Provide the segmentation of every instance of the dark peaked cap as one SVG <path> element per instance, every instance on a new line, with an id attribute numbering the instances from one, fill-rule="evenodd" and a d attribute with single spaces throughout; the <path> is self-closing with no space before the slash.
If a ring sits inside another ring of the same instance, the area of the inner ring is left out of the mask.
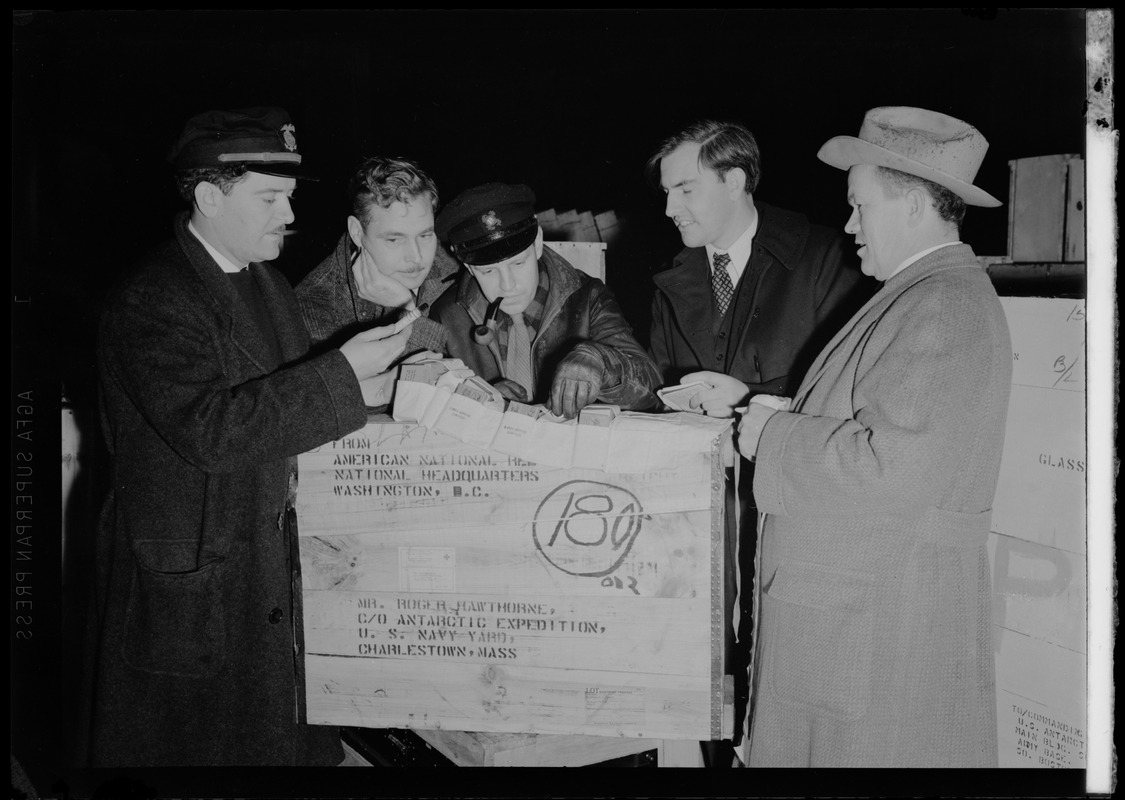
<path id="1" fill-rule="evenodd" d="M 302 158 L 297 148 L 296 131 L 286 110 L 274 107 L 255 107 L 230 111 L 211 110 L 194 116 L 187 123 L 167 159 L 175 169 L 215 168 L 245 164 L 251 171 L 274 176 L 309 178 L 301 167 Z"/>
<path id="2" fill-rule="evenodd" d="M 452 200 L 440 213 L 436 223 L 436 231 L 464 263 L 475 266 L 500 262 L 519 254 L 535 241 L 538 231 L 538 225 L 534 212 L 535 195 L 528 186 L 520 184 L 487 183 L 464 191 Z"/>

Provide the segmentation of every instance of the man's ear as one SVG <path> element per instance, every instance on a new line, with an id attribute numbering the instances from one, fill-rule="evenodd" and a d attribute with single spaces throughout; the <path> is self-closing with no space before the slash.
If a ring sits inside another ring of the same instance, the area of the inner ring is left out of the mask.
<path id="1" fill-rule="evenodd" d="M 535 243 L 535 250 L 536 258 L 538 259 L 542 257 L 544 232 L 541 226 L 539 226 L 537 232 Z"/>
<path id="2" fill-rule="evenodd" d="M 724 185 L 726 186 L 731 197 L 734 198 L 745 193 L 746 181 L 746 173 L 741 167 L 733 167 L 726 172 L 726 174 L 723 179 Z"/>
<path id="3" fill-rule="evenodd" d="M 919 187 L 915 186 L 906 190 L 905 197 L 907 220 L 907 224 L 912 227 L 918 225 L 924 217 L 929 206 L 929 196 L 927 192 Z"/>
<path id="4" fill-rule="evenodd" d="M 362 248 L 363 227 L 359 220 L 354 215 L 349 215 L 347 219 L 347 230 L 350 238 L 357 248 Z"/>
<path id="5" fill-rule="evenodd" d="M 195 204 L 203 216 L 210 219 L 215 217 L 221 212 L 225 196 L 217 185 L 206 181 L 202 181 L 195 186 L 194 192 Z"/>

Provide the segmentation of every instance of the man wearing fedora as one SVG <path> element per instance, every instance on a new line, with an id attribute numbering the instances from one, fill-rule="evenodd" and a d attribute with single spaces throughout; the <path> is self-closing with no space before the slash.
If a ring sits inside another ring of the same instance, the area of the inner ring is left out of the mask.
<path id="1" fill-rule="evenodd" d="M 292 510 L 297 455 L 362 427 L 366 422 L 365 389 L 402 351 L 410 332 L 379 328 L 357 335 L 336 349 L 309 358 L 309 338 L 288 280 L 267 262 L 278 257 L 288 225 L 294 220 L 291 199 L 303 167 L 292 120 L 278 107 L 206 112 L 189 119 L 170 156 L 182 197 L 191 207 L 175 219 L 172 238 L 147 255 L 110 295 L 100 324 L 98 347 L 102 426 L 111 457 L 111 487 L 98 530 L 96 611 L 99 632 L 90 752 L 92 766 L 334 765 L 343 758 L 337 729 L 300 724 L 300 582 Z"/>
<path id="2" fill-rule="evenodd" d="M 654 391 L 661 381 L 655 364 L 638 342 L 611 291 L 600 281 L 581 272 L 543 244 L 543 232 L 534 214 L 535 195 L 528 186 L 488 183 L 466 190 L 449 203 L 438 216 L 437 231 L 467 268 L 435 304 L 430 315 L 445 326 L 447 352 L 500 390 L 509 400 L 546 404 L 554 413 L 573 419 L 584 406 L 594 403 L 610 404 L 633 410 L 653 409 L 658 403 Z"/>
<path id="3" fill-rule="evenodd" d="M 752 400 L 737 430 L 739 448 L 757 460 L 753 492 L 762 512 L 760 623 L 755 659 L 750 765 L 786 767 L 989 767 L 997 764 L 995 686 L 986 541 L 1003 444 L 1011 375 L 1011 347 L 1005 315 L 988 277 L 958 233 L 967 206 L 999 206 L 1001 202 L 972 184 L 988 145 L 976 128 L 944 114 L 910 107 L 883 107 L 867 112 L 858 137 L 833 137 L 818 152 L 819 159 L 848 172 L 849 234 L 854 235 L 863 270 L 884 286 L 820 352 L 785 412 Z"/>

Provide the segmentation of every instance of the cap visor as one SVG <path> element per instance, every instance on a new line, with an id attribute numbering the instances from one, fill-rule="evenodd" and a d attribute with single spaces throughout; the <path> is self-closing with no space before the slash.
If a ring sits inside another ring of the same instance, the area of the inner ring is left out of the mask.
<path id="1" fill-rule="evenodd" d="M 281 177 L 290 177 L 303 180 L 320 181 L 319 177 L 309 174 L 307 170 L 300 165 L 284 163 L 279 163 L 273 164 L 257 162 L 247 166 L 249 171 L 267 175 Z"/>
<path id="2" fill-rule="evenodd" d="M 454 252 L 464 263 L 474 266 L 493 264 L 504 261 L 522 252 L 534 243 L 538 234 L 538 225 L 532 225 L 529 229 L 507 238 L 492 242 L 468 252 L 463 252 L 454 247 Z"/>

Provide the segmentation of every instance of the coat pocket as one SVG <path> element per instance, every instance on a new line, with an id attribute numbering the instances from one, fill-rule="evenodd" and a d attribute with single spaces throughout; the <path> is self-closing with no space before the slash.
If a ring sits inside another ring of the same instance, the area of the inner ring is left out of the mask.
<path id="1" fill-rule="evenodd" d="M 834 715 L 853 718 L 864 714 L 870 703 L 872 692 L 875 622 L 873 577 L 863 573 L 844 571 L 803 562 L 782 562 L 768 586 L 764 588 L 762 602 L 763 638 L 768 666 L 764 679 L 778 698 L 788 703 L 811 706 Z"/>
<path id="2" fill-rule="evenodd" d="M 214 677 L 222 665 L 224 627 L 218 579 L 222 558 L 196 566 L 197 543 L 189 540 L 134 540 L 135 565 L 126 612 L 124 644 L 124 658 L 129 665 L 145 672 L 199 678 Z"/>

